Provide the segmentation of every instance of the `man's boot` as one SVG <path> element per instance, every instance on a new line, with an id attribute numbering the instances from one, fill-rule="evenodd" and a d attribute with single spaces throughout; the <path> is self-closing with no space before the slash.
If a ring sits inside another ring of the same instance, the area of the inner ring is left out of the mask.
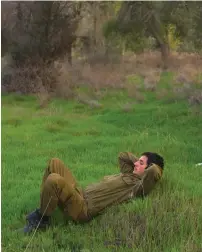
<path id="1" fill-rule="evenodd" d="M 42 218 L 42 214 L 41 214 L 39 209 L 36 209 L 36 210 L 32 212 L 26 216 L 27 225 L 24 228 L 24 233 L 28 233 L 32 232 L 35 228 L 42 230 L 46 229 L 50 224 L 50 217 L 48 216 L 43 216 Z"/>

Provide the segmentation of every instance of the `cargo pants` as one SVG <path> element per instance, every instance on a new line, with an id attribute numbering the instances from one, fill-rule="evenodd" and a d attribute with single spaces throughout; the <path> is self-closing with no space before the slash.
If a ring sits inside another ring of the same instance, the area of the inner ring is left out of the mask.
<path id="1" fill-rule="evenodd" d="M 63 211 L 65 215 L 71 217 L 75 221 L 81 222 L 85 222 L 90 220 L 88 213 L 87 204 L 85 200 L 81 189 L 78 187 L 77 182 L 71 172 L 64 164 L 61 160 L 56 158 L 52 158 L 49 162 L 44 174 L 42 181 L 41 187 L 40 202 L 40 209 L 41 213 L 47 216 L 51 216 L 54 210 L 58 207 Z"/>

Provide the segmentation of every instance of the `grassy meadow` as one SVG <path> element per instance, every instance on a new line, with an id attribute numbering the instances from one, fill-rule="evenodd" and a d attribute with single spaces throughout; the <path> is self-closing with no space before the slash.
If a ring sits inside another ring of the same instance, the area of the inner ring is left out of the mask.
<path id="1" fill-rule="evenodd" d="M 198 252 L 202 250 L 202 166 L 194 166 L 202 160 L 202 111 L 200 105 L 190 106 L 185 98 L 174 99 L 167 85 L 169 76 L 161 80 L 161 87 L 165 90 L 162 96 L 153 92 L 139 88 L 139 97 L 132 97 L 130 90 L 102 89 L 94 95 L 88 87 L 83 87 L 77 90 L 78 94 L 99 98 L 100 106 L 79 102 L 75 100 L 53 99 L 43 108 L 39 108 L 37 98 L 33 96 L 13 95 L 2 95 L 2 164 L 1 168 L 2 176 L 2 248 L 3 252 L 38 251 L 58 252 L 123 251 L 148 252 Z M 42 176 L 48 160 L 53 157 L 61 158 L 71 170 L 82 186 L 98 181 L 104 176 L 119 172 L 117 158 L 120 151 L 130 151 L 139 155 L 145 151 L 154 151 L 160 153 L 165 159 L 165 168 L 162 180 L 145 200 L 134 200 L 129 203 L 109 208 L 101 215 L 89 223 L 82 225 L 77 225 L 65 219 L 59 210 L 54 213 L 51 228 L 44 232 L 37 232 L 28 248 L 27 247 L 31 237 L 15 231 L 24 226 L 26 214 L 39 206 L 39 190 Z M 158 92 L 162 93 L 159 87 Z"/>

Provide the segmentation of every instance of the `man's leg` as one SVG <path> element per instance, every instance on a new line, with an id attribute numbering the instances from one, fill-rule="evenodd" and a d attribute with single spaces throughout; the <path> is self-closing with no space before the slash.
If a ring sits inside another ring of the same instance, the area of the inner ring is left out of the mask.
<path id="1" fill-rule="evenodd" d="M 59 204 L 61 205 L 64 211 L 64 213 L 71 217 L 75 221 L 79 220 L 79 215 L 82 213 L 87 214 L 87 209 L 85 201 L 83 197 L 79 192 L 77 188 L 73 187 L 72 184 L 66 182 L 65 178 L 64 178 L 58 174 L 54 173 L 53 173 L 48 176 L 48 177 L 45 182 L 41 194 L 40 210 L 41 214 L 45 215 L 46 216 L 51 216 L 53 212 Z"/>
<path id="2" fill-rule="evenodd" d="M 59 206 L 64 212 L 70 216 L 75 220 L 84 218 L 85 221 L 87 213 L 87 207 L 83 198 L 82 191 L 80 188 L 76 187 L 77 183 L 75 179 L 70 170 L 66 167 L 62 161 L 56 158 L 54 158 L 49 161 L 48 166 L 45 171 L 43 177 L 41 187 L 40 202 L 41 208 L 29 214 L 26 218 L 29 224 L 33 224 L 34 219 L 34 226 L 40 217 L 42 220 L 42 227 L 44 223 L 49 225 L 49 217 L 56 207 Z M 81 206 L 83 207 L 81 212 L 79 216 L 77 216 L 77 212 L 80 212 Z M 42 214 L 44 216 L 42 219 Z"/>
<path id="3" fill-rule="evenodd" d="M 72 184 L 73 187 L 77 186 L 77 184 L 76 180 L 69 169 L 70 168 L 67 168 L 61 160 L 57 158 L 51 158 L 53 159 L 49 160 L 47 168 L 45 170 L 42 180 L 41 188 L 41 192 L 42 192 L 44 185 L 45 182 L 49 175 L 53 173 L 59 174 L 61 176 L 65 179 L 67 183 Z"/>
<path id="4" fill-rule="evenodd" d="M 49 219 L 53 212 L 59 205 L 62 206 L 64 213 L 70 217 L 75 221 L 88 221 L 89 219 L 87 211 L 87 206 L 86 202 L 83 197 L 80 193 L 78 189 L 74 187 L 70 184 L 66 182 L 65 178 L 55 173 L 51 173 L 47 178 L 44 183 L 42 193 L 41 191 L 41 196 L 40 209 L 38 209 L 34 212 L 29 215 L 28 219 L 28 225 L 25 227 L 24 232 L 27 233 L 38 227 L 40 229 L 45 228 L 49 226 Z"/>

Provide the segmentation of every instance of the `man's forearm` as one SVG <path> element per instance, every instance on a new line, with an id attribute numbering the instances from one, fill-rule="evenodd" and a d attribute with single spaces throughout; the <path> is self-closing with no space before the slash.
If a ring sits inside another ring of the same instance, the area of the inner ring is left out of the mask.
<path id="1" fill-rule="evenodd" d="M 119 155 L 118 159 L 119 163 L 119 165 L 121 173 L 132 173 L 134 169 L 134 164 L 137 160 L 137 158 L 130 152 L 121 152 Z"/>
<path id="2" fill-rule="evenodd" d="M 138 181 L 139 185 L 136 189 L 137 190 L 136 192 L 137 196 L 145 196 L 150 193 L 156 184 L 159 179 L 161 178 L 162 172 L 160 167 L 154 164 L 152 166 L 145 170 L 145 171 L 141 177 L 140 181 L 139 182 Z"/>

